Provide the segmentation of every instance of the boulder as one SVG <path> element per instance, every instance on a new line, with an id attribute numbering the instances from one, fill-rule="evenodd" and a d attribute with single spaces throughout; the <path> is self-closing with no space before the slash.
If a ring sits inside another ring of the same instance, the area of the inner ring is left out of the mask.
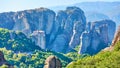
<path id="1" fill-rule="evenodd" d="M 12 66 L 5 60 L 4 55 L 2 51 L 0 51 L 0 66 L 4 65 L 3 64 L 8 66 L 8 68 L 15 68 Z"/>
<path id="2" fill-rule="evenodd" d="M 50 56 L 45 60 L 45 64 L 44 68 L 62 68 L 61 61 L 57 58 L 54 56 Z"/>

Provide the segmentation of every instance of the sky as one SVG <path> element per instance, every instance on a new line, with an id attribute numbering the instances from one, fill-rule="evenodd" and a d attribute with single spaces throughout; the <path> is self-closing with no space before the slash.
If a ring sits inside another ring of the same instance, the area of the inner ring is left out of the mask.
<path id="1" fill-rule="evenodd" d="M 120 1 L 120 0 L 0 0 L 0 12 L 5 12 L 14 11 L 18 11 L 22 10 L 31 9 L 42 7 L 46 7 L 47 8 L 57 6 L 64 5 L 68 5 L 76 3 L 84 2 L 88 2 L 101 1 L 113 2 L 114 1 Z"/>

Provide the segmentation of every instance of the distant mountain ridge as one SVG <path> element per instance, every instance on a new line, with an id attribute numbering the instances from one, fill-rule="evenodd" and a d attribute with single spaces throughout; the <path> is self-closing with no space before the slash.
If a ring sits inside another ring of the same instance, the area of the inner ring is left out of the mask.
<path id="1" fill-rule="evenodd" d="M 85 2 L 81 3 L 74 4 L 74 5 L 79 7 L 82 8 L 85 12 L 88 11 L 94 12 L 92 11 L 102 13 L 108 15 L 109 16 L 114 16 L 112 15 L 116 14 L 120 13 L 120 11 L 118 10 L 120 6 L 120 2 Z M 116 10 L 117 10 L 117 11 L 116 12 Z M 109 11 L 109 12 L 108 13 L 108 11 Z M 114 12 L 116 13 L 113 13 Z M 111 14 L 111 15 L 110 15 L 110 14 Z"/>

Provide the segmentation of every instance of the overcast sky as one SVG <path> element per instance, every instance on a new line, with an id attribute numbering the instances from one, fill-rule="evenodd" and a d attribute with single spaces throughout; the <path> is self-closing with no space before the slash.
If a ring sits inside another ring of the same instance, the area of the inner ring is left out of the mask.
<path id="1" fill-rule="evenodd" d="M 68 5 L 76 3 L 84 2 L 99 1 L 104 1 L 111 2 L 116 1 L 120 1 L 120 0 L 0 0 L 0 12 L 1 12 L 16 11 L 28 9 L 30 9 L 42 7 L 46 7 L 57 6 L 64 5 Z"/>

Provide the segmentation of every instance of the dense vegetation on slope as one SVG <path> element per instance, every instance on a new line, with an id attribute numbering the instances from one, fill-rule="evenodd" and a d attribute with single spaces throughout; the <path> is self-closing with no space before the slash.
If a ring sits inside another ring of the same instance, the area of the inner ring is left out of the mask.
<path id="1" fill-rule="evenodd" d="M 21 52 L 17 53 L 13 53 L 15 52 L 11 50 L 7 50 L 4 46 L 4 48 L 0 48 L 0 52 L 1 50 L 4 54 L 5 58 L 9 63 L 9 64 L 14 65 L 12 66 L 19 68 L 17 67 L 26 68 L 43 68 L 45 60 L 46 60 L 46 58 L 52 55 L 54 55 L 59 58 L 62 63 L 62 68 L 65 68 L 67 64 L 68 64 L 72 61 L 75 61 L 84 57 L 88 55 L 81 55 L 76 52 L 72 52 L 65 54 L 58 53 L 50 51 L 34 50 L 36 51 L 31 52 L 27 52 L 19 53 Z"/>
<path id="2" fill-rule="evenodd" d="M 54 55 L 60 59 L 62 63 L 62 68 L 65 68 L 67 64 L 71 62 L 72 60 L 73 62 L 66 67 L 71 68 L 84 68 L 88 67 L 89 68 L 94 67 L 99 68 L 97 67 L 103 68 L 105 67 L 116 68 L 120 65 L 120 61 L 118 61 L 120 57 L 119 53 L 120 51 L 120 42 L 118 42 L 115 46 L 114 51 L 110 52 L 109 51 L 107 52 L 103 52 L 103 51 L 94 56 L 85 55 L 81 55 L 77 53 L 79 49 L 79 46 L 75 48 L 75 52 L 72 52 L 65 54 L 58 53 L 50 51 L 46 51 L 42 50 L 37 46 L 35 44 L 31 39 L 27 38 L 24 34 L 20 32 L 16 32 L 10 31 L 9 30 L 0 28 L 0 51 L 2 51 L 4 53 L 5 57 L 6 60 L 12 65 L 17 68 L 21 67 L 22 68 L 43 68 L 45 60 L 47 60 L 45 59 L 51 55 Z M 4 64 L 2 67 L 6 67 Z"/>
<path id="3" fill-rule="evenodd" d="M 18 67 L 23 68 L 43 68 L 45 60 L 47 60 L 45 59 L 51 55 L 54 55 L 58 57 L 61 61 L 62 63 L 62 67 L 64 68 L 68 63 L 72 61 L 71 59 L 61 54 L 49 51 L 45 51 L 35 50 L 34 52 L 30 53 L 14 53 L 13 51 L 9 50 L 8 50 L 5 48 L 0 48 L 1 52 L 2 50 L 5 56 L 5 59 L 12 65 L 15 67 L 20 68 Z"/>
<path id="4" fill-rule="evenodd" d="M 64 54 L 64 55 L 72 59 L 72 61 L 76 61 L 82 58 L 89 56 L 88 54 L 81 54 L 83 55 L 78 54 L 79 50 L 79 47 L 81 46 L 77 46 L 75 47 L 73 52 L 68 52 L 70 53 Z"/>
<path id="5" fill-rule="evenodd" d="M 22 32 L 18 32 L 10 31 L 6 29 L 0 28 L 0 48 L 3 48 L 4 47 L 9 50 L 13 50 L 15 52 L 30 52 L 36 50 L 34 49 L 39 49 L 37 50 L 41 49 L 39 47 L 34 44 L 36 43 L 33 43 L 31 39 L 27 38 Z"/>
<path id="6" fill-rule="evenodd" d="M 119 68 L 120 64 L 120 53 L 119 55 L 120 51 L 120 41 L 118 42 L 117 42 L 115 46 L 113 51 L 110 52 L 110 51 L 105 52 L 107 51 L 102 51 L 96 55 L 83 58 L 84 59 L 80 59 L 76 62 L 73 62 L 66 67 L 69 68 Z"/>
<path id="7" fill-rule="evenodd" d="M 47 57 L 51 56 L 49 55 L 54 55 L 60 59 L 62 63 L 62 66 L 63 68 L 66 67 L 67 64 L 72 61 L 72 58 L 73 57 L 75 56 L 66 55 L 65 55 L 58 53 L 50 51 L 45 51 L 40 49 L 40 47 L 36 46 L 34 42 L 32 42 L 32 40 L 26 37 L 23 33 L 19 32 L 16 32 L 10 31 L 6 29 L 0 28 L 0 52 L 1 50 L 4 54 L 5 58 L 9 63 L 10 64 L 14 66 L 14 67 L 27 68 L 42 68 L 44 65 L 44 63 Z M 71 58 L 68 58 L 67 56 L 71 57 Z M 5 67 L 5 65 L 2 66 Z"/>

